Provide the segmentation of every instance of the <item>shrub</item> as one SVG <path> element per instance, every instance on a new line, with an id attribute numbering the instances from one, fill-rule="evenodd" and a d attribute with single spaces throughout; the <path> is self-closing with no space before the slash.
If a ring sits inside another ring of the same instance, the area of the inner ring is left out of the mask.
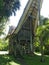
<path id="1" fill-rule="evenodd" d="M 7 51 L 8 49 L 8 40 L 0 40 L 0 51 Z"/>
<path id="2" fill-rule="evenodd" d="M 49 55 L 49 47 L 48 43 L 45 47 L 44 53 L 45 55 Z"/>

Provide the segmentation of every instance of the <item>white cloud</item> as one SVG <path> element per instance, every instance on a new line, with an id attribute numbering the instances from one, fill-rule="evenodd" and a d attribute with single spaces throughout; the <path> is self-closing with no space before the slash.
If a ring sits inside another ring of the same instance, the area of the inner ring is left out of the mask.
<path id="1" fill-rule="evenodd" d="M 43 15 L 45 17 L 49 17 L 49 0 L 43 0 L 43 3 L 41 11 L 41 15 Z"/>

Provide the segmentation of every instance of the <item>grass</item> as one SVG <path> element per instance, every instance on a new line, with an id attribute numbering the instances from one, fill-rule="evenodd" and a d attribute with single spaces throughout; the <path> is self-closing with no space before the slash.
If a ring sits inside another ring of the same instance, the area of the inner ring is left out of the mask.
<path id="1" fill-rule="evenodd" d="M 45 62 L 42 63 L 40 60 L 41 58 L 41 56 L 36 56 L 38 55 L 32 56 L 26 56 L 28 55 L 24 56 L 25 61 L 27 64 L 28 65 L 49 65 L 49 55 L 47 58 L 45 55 L 44 59 L 45 57 Z"/>
<path id="2" fill-rule="evenodd" d="M 49 65 L 49 55 L 47 58 L 45 55 L 45 62 L 41 63 L 43 62 L 40 62 L 41 57 L 40 56 L 36 56 L 35 54 L 35 56 L 31 56 L 25 55 L 23 60 L 26 62 L 23 64 L 22 61 L 17 60 L 17 59 L 12 56 L 8 55 L 0 55 L 0 65 L 45 65 Z M 25 64 L 25 63 L 26 63 L 27 64 Z"/>
<path id="3" fill-rule="evenodd" d="M 8 55 L 0 55 L 0 65 L 21 65 L 21 63 L 12 56 Z"/>

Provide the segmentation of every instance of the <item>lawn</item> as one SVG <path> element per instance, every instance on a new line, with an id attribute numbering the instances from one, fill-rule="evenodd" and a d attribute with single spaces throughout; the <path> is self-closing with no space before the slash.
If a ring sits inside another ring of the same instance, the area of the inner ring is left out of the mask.
<path id="1" fill-rule="evenodd" d="M 25 55 L 23 60 L 18 60 L 12 56 L 8 55 L 0 55 L 0 65 L 49 65 L 49 57 L 46 57 L 45 55 L 45 62 L 41 63 L 43 62 L 40 62 L 41 57 L 39 56 L 34 55 L 36 56 L 29 56 Z M 25 62 L 23 62 L 24 59 Z"/>
<path id="2" fill-rule="evenodd" d="M 27 64 L 28 65 L 49 65 L 49 56 L 45 56 L 44 59 L 45 57 L 45 62 L 42 63 L 40 60 L 41 58 L 41 56 L 36 56 L 38 55 L 32 56 L 26 56 L 28 55 L 24 56 L 25 61 Z"/>
<path id="3" fill-rule="evenodd" d="M 0 55 L 0 65 L 21 65 L 21 63 L 12 56 L 8 55 Z"/>

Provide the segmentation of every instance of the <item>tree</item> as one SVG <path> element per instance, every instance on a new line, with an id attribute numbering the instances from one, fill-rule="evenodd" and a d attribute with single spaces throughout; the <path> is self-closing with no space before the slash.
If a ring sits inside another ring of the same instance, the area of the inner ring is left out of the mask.
<path id="1" fill-rule="evenodd" d="M 15 16 L 16 14 L 16 10 L 20 8 L 20 1 L 18 0 L 0 0 L 0 34 L 1 34 L 4 28 L 4 26 L 6 23 L 9 17 L 10 16 L 14 13 Z"/>
<path id="2" fill-rule="evenodd" d="M 3 31 L 5 27 L 5 25 L 6 21 L 5 23 L 6 19 L 4 18 L 3 18 L 0 23 L 0 36 L 5 33 Z"/>
<path id="3" fill-rule="evenodd" d="M 41 25 L 39 25 L 37 29 L 36 36 L 39 38 L 41 50 L 41 60 L 43 63 L 44 59 L 44 55 L 45 45 L 49 44 L 48 43 L 49 37 L 49 19 L 47 18 L 43 18 L 43 20 L 40 20 L 42 21 L 38 23 L 42 24 L 41 23 L 43 24 Z"/>
<path id="4" fill-rule="evenodd" d="M 4 16 L 5 17 L 10 17 L 8 16 L 12 15 L 13 12 L 15 16 L 15 12 L 18 8 L 19 10 L 20 4 L 19 0 L 0 0 L 0 18 Z"/>

